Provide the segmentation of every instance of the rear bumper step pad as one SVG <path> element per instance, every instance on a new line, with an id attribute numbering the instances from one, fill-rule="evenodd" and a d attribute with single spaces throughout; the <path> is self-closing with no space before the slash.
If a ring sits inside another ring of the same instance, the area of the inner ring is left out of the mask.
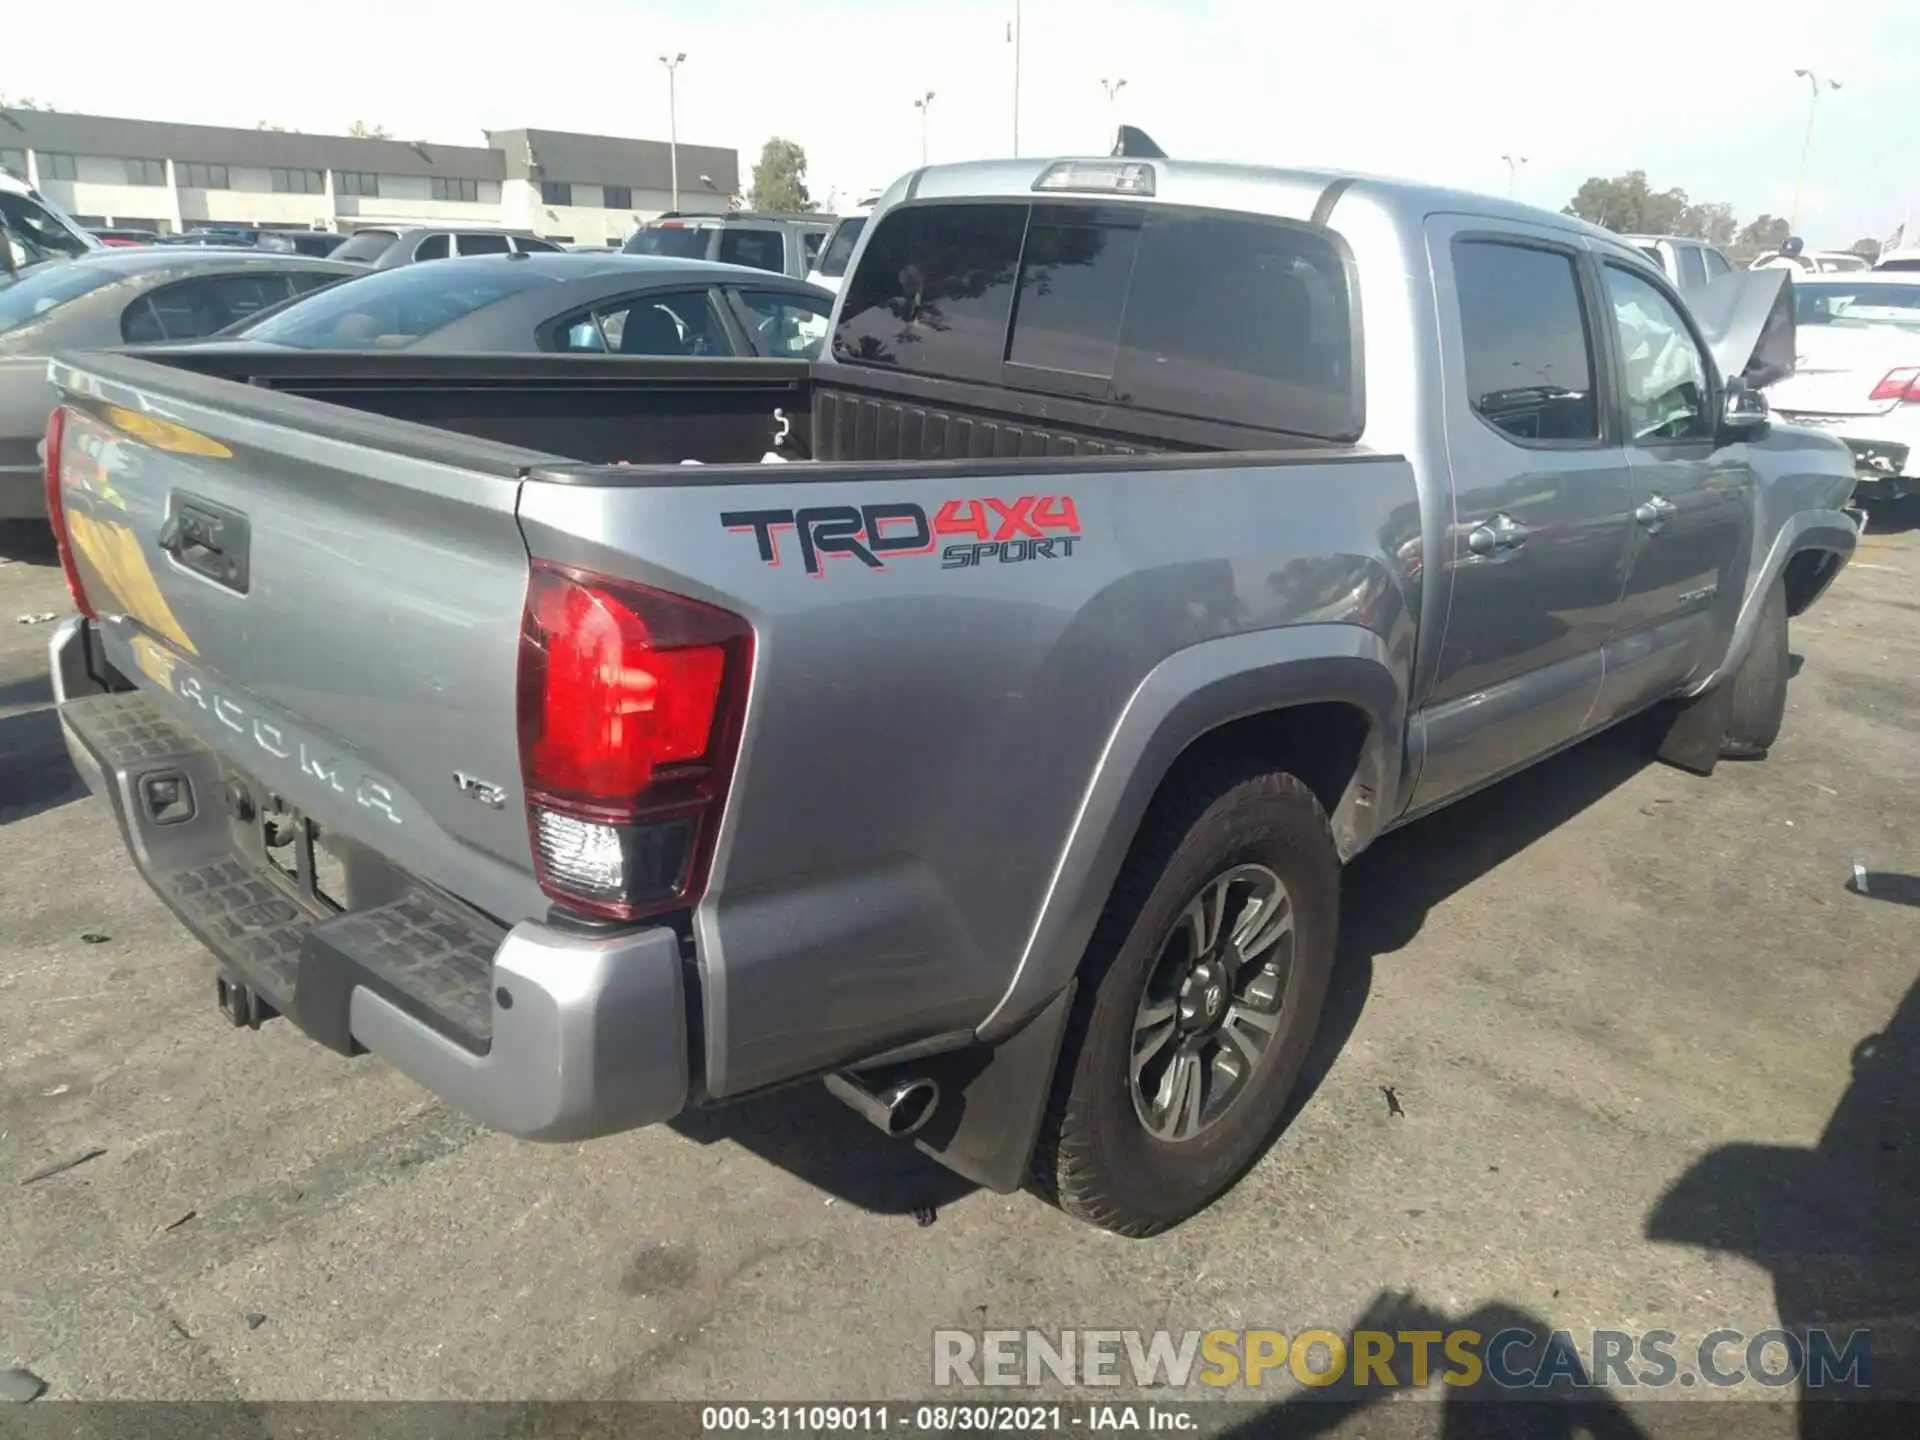
<path id="1" fill-rule="evenodd" d="M 376 908 L 338 912 L 306 894 L 276 866 L 247 853 L 220 797 L 236 770 L 141 692 L 75 695 L 61 684 L 59 714 L 70 755 L 94 791 L 109 801 L 129 851 L 145 879 L 218 960 L 223 974 L 330 1048 L 349 1054 L 371 1051 L 480 1121 L 532 1140 L 577 1140 L 664 1120 L 685 1107 L 689 1088 L 686 1000 L 679 938 L 668 928 L 584 934 L 526 921 L 510 931 L 439 892 L 418 884 Z M 57 672 L 63 645 L 86 645 L 82 621 L 65 623 L 54 643 Z"/>

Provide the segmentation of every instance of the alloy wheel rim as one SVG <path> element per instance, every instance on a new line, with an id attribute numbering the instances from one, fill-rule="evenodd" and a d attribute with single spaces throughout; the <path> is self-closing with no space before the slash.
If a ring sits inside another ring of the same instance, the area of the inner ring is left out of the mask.
<path id="1" fill-rule="evenodd" d="M 1213 1127 L 1239 1104 L 1277 1042 L 1294 955 L 1294 908 L 1285 885 L 1270 868 L 1245 863 L 1224 870 L 1199 887 L 1166 936 L 1150 970 L 1132 1027 L 1129 1080 L 1136 1116 L 1154 1138 L 1171 1143 L 1190 1141 Z"/>

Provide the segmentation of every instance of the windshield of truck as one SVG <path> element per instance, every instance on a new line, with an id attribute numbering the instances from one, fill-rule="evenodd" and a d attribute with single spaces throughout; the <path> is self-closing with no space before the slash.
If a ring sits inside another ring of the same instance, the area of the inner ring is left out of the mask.
<path id="1" fill-rule="evenodd" d="M 705 259 L 708 247 L 710 227 L 649 226 L 636 231 L 625 246 L 626 253 L 685 259 Z"/>
<path id="2" fill-rule="evenodd" d="M 818 273 L 826 278 L 837 279 L 844 276 L 856 244 L 866 222 L 866 216 L 853 216 L 841 220 L 830 237 L 818 266 Z"/>
<path id="3" fill-rule="evenodd" d="M 87 237 L 64 225 L 42 204 L 29 196 L 0 190 L 0 244 L 8 247 L 13 268 L 20 269 L 46 260 L 68 258 L 86 254 L 95 249 Z M 0 260 L 0 281 L 8 266 Z"/>
<path id="4" fill-rule="evenodd" d="M 108 267 L 80 264 L 44 263 L 20 272 L 17 282 L 0 289 L 0 335 L 16 331 L 42 316 L 92 291 L 110 284 L 120 276 Z"/>
<path id="5" fill-rule="evenodd" d="M 319 292 L 238 332 L 247 340 L 312 350 L 404 348 L 418 339 L 491 304 L 533 288 L 553 283 L 558 277 L 527 262 L 504 257 L 485 257 L 406 266 L 362 276 Z"/>
<path id="6" fill-rule="evenodd" d="M 1796 325 L 1885 326 L 1908 330 L 1920 330 L 1920 284 L 1871 283 L 1864 276 L 1859 280 L 1825 283 L 1810 278 L 1796 281 L 1793 286 Z"/>
<path id="7" fill-rule="evenodd" d="M 1263 217 L 1173 211 L 1126 203 L 969 202 L 898 207 L 878 221 L 853 275 L 832 346 L 837 361 L 1082 398 L 1121 406 L 1336 440 L 1355 440 L 1362 430 L 1362 397 L 1347 269 L 1339 243 L 1326 229 Z"/>

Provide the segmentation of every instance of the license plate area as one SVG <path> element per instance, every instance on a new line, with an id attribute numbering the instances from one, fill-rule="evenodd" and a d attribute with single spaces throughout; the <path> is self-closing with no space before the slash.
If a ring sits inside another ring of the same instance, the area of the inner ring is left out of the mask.
<path id="1" fill-rule="evenodd" d="M 384 905 L 408 892 L 411 883 L 406 875 L 377 853 L 323 827 L 278 795 L 239 772 L 228 772 L 225 783 L 225 800 L 235 850 L 284 888 L 317 918 Z"/>

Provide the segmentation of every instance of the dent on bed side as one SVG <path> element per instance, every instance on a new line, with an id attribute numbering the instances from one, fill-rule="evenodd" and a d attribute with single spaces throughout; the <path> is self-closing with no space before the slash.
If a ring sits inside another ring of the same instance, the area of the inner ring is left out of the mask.
<path id="1" fill-rule="evenodd" d="M 1401 790 L 1409 662 L 1374 631 L 1352 624 L 1312 624 L 1226 637 L 1191 647 L 1163 660 L 1138 686 L 1107 741 L 1008 989 L 977 1032 L 982 1040 L 995 1041 L 1015 1031 L 1071 980 L 1146 810 L 1177 763 L 1199 746 L 1216 743 L 1258 750 L 1280 739 L 1276 767 L 1289 765 L 1284 740 L 1285 718 L 1318 707 L 1344 707 L 1363 728 L 1343 777 L 1327 769 L 1301 777 L 1322 794 L 1343 859 L 1365 847 L 1388 822 Z M 1314 753 L 1294 751 L 1293 767 L 1316 770 Z"/>

